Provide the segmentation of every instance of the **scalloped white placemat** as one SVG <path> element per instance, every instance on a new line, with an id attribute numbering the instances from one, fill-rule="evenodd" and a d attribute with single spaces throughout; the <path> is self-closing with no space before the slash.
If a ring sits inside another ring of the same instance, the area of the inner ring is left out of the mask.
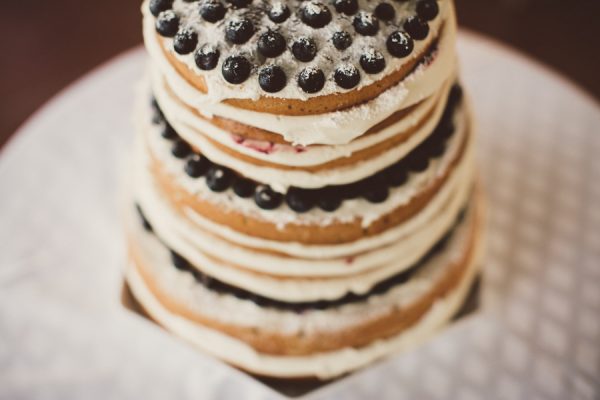
<path id="1" fill-rule="evenodd" d="M 600 106 L 572 85 L 521 56 L 477 36 L 462 33 L 460 44 L 464 79 L 474 101 L 479 123 L 481 168 L 490 199 L 489 248 L 483 289 L 485 310 L 458 323 L 424 347 L 376 365 L 311 394 L 310 399 L 599 399 L 600 391 Z M 66 90 L 34 116 L 0 155 L 0 399 L 98 399 L 133 398 L 156 399 L 274 399 L 282 397 L 240 372 L 199 353 L 157 327 L 123 309 L 119 303 L 123 250 L 116 196 L 119 172 L 133 134 L 130 119 L 134 85 L 144 64 L 144 53 L 137 49 L 109 63 Z"/>

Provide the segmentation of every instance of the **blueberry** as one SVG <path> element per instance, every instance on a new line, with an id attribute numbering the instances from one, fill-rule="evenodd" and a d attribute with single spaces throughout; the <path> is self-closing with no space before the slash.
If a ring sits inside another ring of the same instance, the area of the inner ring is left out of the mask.
<path id="1" fill-rule="evenodd" d="M 284 88 L 286 84 L 287 79 L 285 73 L 279 66 L 271 65 L 265 67 L 260 70 L 258 79 L 260 87 L 265 91 L 269 93 L 273 93 L 278 92 Z"/>
<path id="2" fill-rule="evenodd" d="M 233 183 L 233 190 L 235 194 L 242 198 L 248 198 L 254 195 L 255 187 L 256 189 L 256 184 L 252 181 L 248 179 L 240 177 L 237 177 Z"/>
<path id="3" fill-rule="evenodd" d="M 272 190 L 269 186 L 261 185 L 256 189 L 254 197 L 256 204 L 261 208 L 267 210 L 271 210 L 276 208 L 280 206 L 283 200 L 283 196 L 279 193 Z"/>
<path id="4" fill-rule="evenodd" d="M 378 179 L 368 179 L 363 185 L 363 197 L 368 201 L 372 203 L 382 203 L 388 198 L 389 194 L 389 190 L 385 183 Z"/>
<path id="5" fill-rule="evenodd" d="M 408 170 L 404 162 L 400 162 L 393 165 L 385 170 L 385 174 L 386 180 L 391 186 L 396 187 L 402 186 L 403 184 L 407 182 L 408 178 Z"/>
<path id="6" fill-rule="evenodd" d="M 309 67 L 302 70 L 298 76 L 298 84 L 303 91 L 307 93 L 315 93 L 320 91 L 323 87 L 325 83 L 325 76 L 322 70 L 313 67 Z"/>
<path id="7" fill-rule="evenodd" d="M 249 19 L 245 18 L 241 18 L 239 19 L 232 19 L 228 24 L 225 30 L 225 36 L 228 41 L 235 44 L 242 44 L 247 42 L 252 36 L 254 32 L 254 27 L 252 23 Z"/>
<path id="8" fill-rule="evenodd" d="M 338 209 L 342 205 L 342 200 L 340 196 L 332 190 L 326 190 L 318 196 L 317 205 L 323 210 L 328 212 L 332 212 Z"/>
<path id="9" fill-rule="evenodd" d="M 407 164 L 409 169 L 414 172 L 423 172 L 428 168 L 429 164 L 429 157 L 425 155 L 422 151 L 412 151 L 406 159 Z"/>
<path id="10" fill-rule="evenodd" d="M 345 89 L 351 89 L 357 85 L 360 81 L 360 73 L 354 65 L 350 64 L 344 64 L 336 69 L 334 75 L 334 79 L 337 84 L 341 87 Z"/>
<path id="11" fill-rule="evenodd" d="M 200 49 L 195 52 L 194 58 L 197 66 L 202 70 L 211 70 L 215 68 L 218 63 L 219 58 L 220 54 L 219 50 L 214 46 L 210 44 L 204 44 Z"/>
<path id="12" fill-rule="evenodd" d="M 374 49 L 369 49 L 361 55 L 360 60 L 360 64 L 362 68 L 366 73 L 371 74 L 375 74 L 381 72 L 385 68 L 386 64 L 385 59 L 382 53 Z"/>
<path id="13" fill-rule="evenodd" d="M 188 159 L 186 163 L 184 168 L 187 175 L 193 178 L 198 178 L 204 175 L 207 171 L 211 164 L 211 162 L 205 157 L 199 154 L 195 154 Z"/>
<path id="14" fill-rule="evenodd" d="M 426 21 L 430 21 L 436 18 L 439 12 L 439 7 L 436 0 L 420 0 L 417 4 L 416 8 L 417 14 L 420 18 Z"/>
<path id="15" fill-rule="evenodd" d="M 288 19 L 290 15 L 290 9 L 284 4 L 279 2 L 272 5 L 268 12 L 268 15 L 271 20 L 276 23 L 281 23 Z"/>
<path id="16" fill-rule="evenodd" d="M 366 36 L 372 36 L 376 35 L 379 29 L 379 22 L 377 18 L 371 14 L 361 11 L 354 17 L 353 21 L 353 25 L 357 33 Z"/>
<path id="17" fill-rule="evenodd" d="M 461 86 L 457 83 L 452 86 L 452 87 L 449 93 L 448 98 L 448 102 L 449 106 L 454 107 L 455 107 L 459 104 L 462 99 L 463 95 L 463 91 Z"/>
<path id="18" fill-rule="evenodd" d="M 272 58 L 281 55 L 285 51 L 286 47 L 286 42 L 284 38 L 280 33 L 270 30 L 260 35 L 259 40 L 258 38 L 257 46 L 259 53 L 266 57 Z"/>
<path id="19" fill-rule="evenodd" d="M 172 155 L 180 159 L 186 158 L 192 151 L 192 149 L 190 145 L 186 142 L 181 139 L 176 139 L 173 143 L 171 150 Z"/>
<path id="20" fill-rule="evenodd" d="M 248 6 L 252 1 L 253 0 L 227 0 L 227 2 L 231 4 L 233 8 L 239 9 L 240 8 L 244 8 Z"/>
<path id="21" fill-rule="evenodd" d="M 303 213 L 308 211 L 313 208 L 315 204 L 315 200 L 314 193 L 310 191 L 298 188 L 292 187 L 288 191 L 285 196 L 286 203 L 292 210 L 299 213 Z"/>
<path id="22" fill-rule="evenodd" d="M 292 46 L 292 52 L 296 59 L 300 61 L 307 62 L 312 61 L 316 55 L 317 51 L 316 45 L 313 39 L 306 37 L 301 37 L 295 41 Z"/>
<path id="23" fill-rule="evenodd" d="M 314 28 L 321 28 L 327 25 L 331 21 L 332 17 L 331 13 L 328 7 L 321 3 L 314 1 L 305 2 L 300 11 L 300 16 L 302 21 L 306 24 Z"/>
<path id="24" fill-rule="evenodd" d="M 171 140 L 177 139 L 179 137 L 177 133 L 174 129 L 170 124 L 166 123 L 161 133 L 161 135 L 164 139 Z"/>
<path id="25" fill-rule="evenodd" d="M 390 21 L 394 19 L 395 15 L 395 11 L 392 5 L 388 3 L 384 2 L 381 2 L 375 9 L 375 15 L 381 20 L 386 21 Z"/>
<path id="26" fill-rule="evenodd" d="M 426 38 L 429 32 L 429 27 L 427 23 L 416 16 L 410 16 L 405 22 L 403 26 L 405 31 L 415 40 L 422 40 Z"/>
<path id="27" fill-rule="evenodd" d="M 191 267 L 191 266 L 188 260 L 187 260 L 179 254 L 174 251 L 171 251 L 171 260 L 174 266 L 178 269 L 182 271 L 190 271 Z"/>
<path id="28" fill-rule="evenodd" d="M 233 173 L 227 168 L 220 166 L 216 165 L 212 165 L 206 174 L 206 184 L 212 191 L 217 192 L 222 192 L 228 189 L 232 183 L 233 177 Z"/>
<path id="29" fill-rule="evenodd" d="M 199 12 L 203 19 L 208 22 L 214 23 L 224 18 L 226 10 L 222 3 L 218 0 L 201 0 L 200 5 Z"/>
<path id="30" fill-rule="evenodd" d="M 182 29 L 175 35 L 173 45 L 176 52 L 180 54 L 188 54 L 192 52 L 196 48 L 198 41 L 198 35 L 193 29 L 189 28 Z"/>
<path id="31" fill-rule="evenodd" d="M 172 10 L 168 10 L 160 13 L 156 20 L 155 26 L 158 33 L 162 36 L 167 37 L 171 37 L 175 36 L 178 30 L 179 26 L 179 18 Z"/>
<path id="32" fill-rule="evenodd" d="M 351 46 L 352 42 L 352 38 L 350 34 L 348 32 L 344 31 L 339 31 L 334 33 L 332 37 L 332 41 L 336 49 L 340 50 L 341 51 L 346 49 Z"/>
<path id="33" fill-rule="evenodd" d="M 144 229 L 148 232 L 152 232 L 154 230 L 153 229 L 150 223 L 147 219 L 140 205 L 136 203 L 136 208 L 140 221 L 141 222 Z"/>
<path id="34" fill-rule="evenodd" d="M 226 58 L 222 65 L 222 74 L 225 80 L 230 83 L 235 84 L 239 84 L 245 81 L 249 77 L 251 70 L 251 65 L 245 57 L 241 56 L 230 56 Z"/>
<path id="35" fill-rule="evenodd" d="M 446 148 L 445 142 L 442 140 L 433 140 L 427 142 L 427 152 L 430 158 L 438 158 L 442 156 L 445 152 Z"/>
<path id="36" fill-rule="evenodd" d="M 394 31 L 388 38 L 386 42 L 386 46 L 388 50 L 391 55 L 398 58 L 402 58 L 408 56 L 412 51 L 414 47 L 414 43 L 409 35 L 402 31 Z"/>
<path id="37" fill-rule="evenodd" d="M 149 4 L 149 8 L 152 14 L 156 17 L 163 11 L 169 10 L 172 6 L 173 4 L 173 0 L 150 0 Z"/>
<path id="38" fill-rule="evenodd" d="M 351 15 L 355 14 L 358 10 L 358 4 L 357 0 L 334 0 L 334 4 L 333 2 L 335 8 L 338 13 L 342 13 L 347 15 Z"/>

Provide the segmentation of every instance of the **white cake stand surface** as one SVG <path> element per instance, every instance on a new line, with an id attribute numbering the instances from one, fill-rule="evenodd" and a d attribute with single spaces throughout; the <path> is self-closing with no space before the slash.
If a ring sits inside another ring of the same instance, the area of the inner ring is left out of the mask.
<path id="1" fill-rule="evenodd" d="M 450 328 L 424 347 L 389 359 L 308 395 L 311 399 L 599 399 L 600 381 L 600 108 L 595 101 L 564 79 L 515 52 L 475 35 L 462 33 L 459 46 L 465 84 L 471 94 L 478 119 L 480 167 L 490 200 L 489 246 L 485 269 L 483 310 Z M 124 160 L 133 135 L 131 116 L 134 88 L 147 60 L 142 50 L 135 49 L 102 66 L 54 98 L 28 122 L 0 154 L 0 399 L 277 399 L 280 395 L 240 372 L 198 352 L 156 326 L 126 310 L 119 303 L 124 253 L 117 198 L 118 177 L 125 173 Z"/>

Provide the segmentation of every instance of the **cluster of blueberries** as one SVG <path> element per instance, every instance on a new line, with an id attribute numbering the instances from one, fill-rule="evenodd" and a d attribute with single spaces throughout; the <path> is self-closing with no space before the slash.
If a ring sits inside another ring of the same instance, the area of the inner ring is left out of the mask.
<path id="1" fill-rule="evenodd" d="M 366 301 L 369 297 L 384 294 L 393 288 L 408 281 L 428 260 L 446 247 L 456 228 L 465 217 L 467 208 L 460 213 L 454 226 L 418 261 L 409 268 L 378 283 L 369 292 L 362 294 L 348 293 L 339 299 L 292 303 L 269 298 L 223 282 L 202 272 L 193 266 L 190 262 L 175 251 L 171 250 L 171 261 L 174 267 L 180 270 L 191 274 L 197 282 L 210 290 L 223 294 L 231 295 L 242 300 L 252 301 L 259 306 L 300 313 L 310 310 L 321 310 L 338 307 L 348 304 Z M 152 233 L 153 229 L 140 206 L 136 205 L 140 220 L 147 232 Z"/>
<path id="2" fill-rule="evenodd" d="M 372 203 L 381 203 L 388 199 L 390 188 L 402 186 L 408 179 L 410 173 L 423 172 L 429 167 L 430 161 L 443 155 L 445 150 L 447 141 L 455 132 L 453 118 L 454 112 L 462 97 L 462 89 L 457 83 L 451 90 L 443 116 L 432 134 L 404 158 L 395 164 L 372 176 L 350 184 L 333 186 L 317 189 L 306 189 L 291 187 L 285 195 L 272 190 L 269 185 L 259 184 L 240 175 L 228 168 L 212 162 L 204 156 L 194 152 L 190 145 L 180 137 L 170 124 L 166 121 L 156 101 L 152 101 L 154 113 L 153 123 L 163 125 L 161 136 L 172 142 L 171 152 L 174 157 L 185 160 L 184 169 L 187 175 L 193 178 L 204 177 L 207 186 L 214 192 L 222 192 L 231 188 L 236 195 L 242 198 L 253 198 L 258 207 L 267 210 L 277 209 L 284 201 L 295 212 L 302 213 L 318 207 L 325 211 L 332 212 L 338 209 L 343 201 L 362 197 Z"/>
<path id="3" fill-rule="evenodd" d="M 207 43 L 198 47 L 198 33 L 189 27 L 180 27 L 180 19 L 172 9 L 173 0 L 151 0 L 149 4 L 150 10 L 156 18 L 156 31 L 164 37 L 172 37 L 174 50 L 180 54 L 194 53 L 195 64 L 202 70 L 212 70 L 217 66 L 220 55 L 218 47 Z M 386 48 L 393 57 L 404 58 L 412 52 L 414 47 L 414 40 L 424 40 L 429 34 L 429 22 L 439 14 L 439 7 L 436 0 L 417 0 L 416 14 L 406 19 L 401 28 L 391 33 L 386 40 Z M 358 0 L 333 0 L 333 6 L 337 13 L 353 17 L 353 26 L 356 34 L 371 36 L 378 34 L 380 20 L 391 24 L 395 16 L 395 9 L 391 4 L 384 2 L 378 4 L 373 13 L 358 10 Z M 298 11 L 301 21 L 314 29 L 322 28 L 331 22 L 332 14 L 328 6 L 314 0 L 304 1 Z M 243 55 L 229 55 L 223 62 L 221 72 L 226 81 L 233 84 L 240 84 L 248 79 L 253 69 L 251 61 Z M 250 16 L 228 20 L 225 25 L 225 39 L 229 44 L 244 44 L 255 34 L 256 28 Z M 282 34 L 272 29 L 260 34 L 257 43 L 257 52 L 266 59 L 275 58 L 286 52 L 287 47 L 286 40 Z M 265 92 L 274 93 L 283 89 L 287 83 L 287 75 L 279 65 L 269 64 L 258 70 L 258 83 Z M 325 86 L 326 77 L 321 69 L 310 66 L 301 70 L 296 78 L 298 86 L 306 93 L 317 93 Z M 360 83 L 360 73 L 357 67 L 352 64 L 343 64 L 334 71 L 333 78 L 337 85 L 344 89 L 352 89 Z M 315 57 L 318 50 L 314 40 L 306 35 L 295 40 L 289 49 L 299 62 L 311 62 Z M 216 23 L 225 17 L 228 8 L 219 0 L 200 0 L 198 11 L 203 19 L 209 23 Z M 377 74 L 384 70 L 386 63 L 383 53 L 374 49 L 366 49 L 358 61 L 364 72 L 368 74 Z M 264 10 L 274 23 L 283 23 L 290 15 L 290 9 L 282 2 L 278 2 Z M 342 51 L 352 45 L 352 35 L 344 30 L 333 33 L 331 40 L 335 48 Z M 227 0 L 228 7 L 237 9 L 249 7 L 252 0 Z M 184 0 L 190 2 L 196 0 Z"/>

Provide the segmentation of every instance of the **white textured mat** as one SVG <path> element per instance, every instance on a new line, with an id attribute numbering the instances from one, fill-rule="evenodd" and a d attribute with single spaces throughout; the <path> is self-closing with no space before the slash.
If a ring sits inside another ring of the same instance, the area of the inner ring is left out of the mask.
<path id="1" fill-rule="evenodd" d="M 483 293 L 486 306 L 480 314 L 460 322 L 422 348 L 371 367 L 312 394 L 309 398 L 362 399 L 596 399 L 600 397 L 600 106 L 565 81 L 513 53 L 472 35 L 462 35 L 460 45 L 465 83 L 471 93 L 479 120 L 481 166 L 490 198 L 490 238 Z M 119 306 L 123 252 L 116 194 L 118 171 L 133 134 L 130 119 L 134 84 L 141 74 L 144 56 L 138 49 L 115 60 L 64 92 L 35 116 L 0 154 L 0 399 L 130 399 L 272 399 L 281 397 L 247 376 L 200 353 Z"/>

